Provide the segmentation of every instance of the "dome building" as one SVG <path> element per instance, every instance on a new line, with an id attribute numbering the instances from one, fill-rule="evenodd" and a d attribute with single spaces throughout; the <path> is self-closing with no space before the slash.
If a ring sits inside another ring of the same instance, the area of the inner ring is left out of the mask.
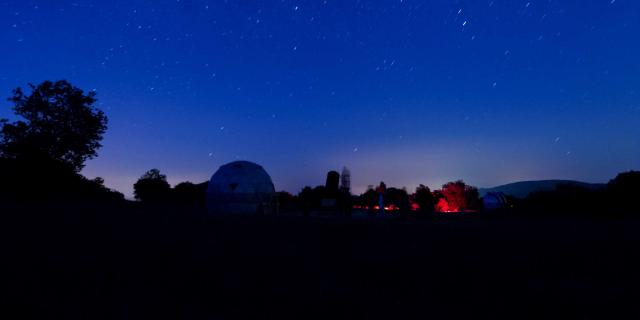
<path id="1" fill-rule="evenodd" d="M 236 161 L 221 166 L 213 175 L 208 184 L 206 195 L 207 208 L 209 212 L 214 214 L 233 215 L 271 214 L 276 212 L 276 197 L 274 185 L 269 175 L 260 165 L 246 161 Z"/>
<path id="2" fill-rule="evenodd" d="M 501 192 L 489 192 L 482 198 L 484 210 L 495 210 L 502 209 L 507 207 L 508 201 L 505 194 Z"/>

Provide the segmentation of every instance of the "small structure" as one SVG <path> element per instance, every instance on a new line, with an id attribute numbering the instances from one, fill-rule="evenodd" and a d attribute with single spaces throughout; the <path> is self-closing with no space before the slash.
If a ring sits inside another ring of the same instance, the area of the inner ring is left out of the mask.
<path id="1" fill-rule="evenodd" d="M 377 195 L 378 193 L 378 204 L 379 210 L 381 214 L 384 214 L 385 208 L 384 194 L 385 194 L 387 190 L 386 185 L 385 183 L 381 181 L 379 185 L 376 189 Z"/>
<path id="2" fill-rule="evenodd" d="M 507 207 L 508 202 L 505 194 L 501 192 L 488 192 L 483 198 L 483 205 L 485 210 L 498 210 Z"/>
<path id="3" fill-rule="evenodd" d="M 326 213 L 337 215 L 348 215 L 351 211 L 351 197 L 348 189 L 343 188 L 344 184 L 340 185 L 340 181 L 344 182 L 341 178 L 340 174 L 336 171 L 329 171 L 327 174 L 326 182 L 324 187 L 317 187 L 321 190 L 320 197 L 319 208 Z"/>
<path id="4" fill-rule="evenodd" d="M 274 185 L 269 175 L 260 165 L 246 161 L 236 161 L 221 166 L 213 175 L 208 184 L 206 195 L 206 202 L 208 211 L 213 214 L 234 215 L 272 214 L 276 213 L 276 195 Z"/>
<path id="5" fill-rule="evenodd" d="M 339 187 L 340 176 L 337 171 L 328 171 L 325 186 L 325 192 L 324 196 L 321 200 L 321 207 L 327 209 L 332 209 L 336 208 L 337 204 Z"/>
<path id="6" fill-rule="evenodd" d="M 341 177 L 340 175 L 341 180 L 341 184 L 340 188 L 342 192 L 349 193 L 350 193 L 351 179 L 351 175 L 349 169 L 345 166 L 344 168 L 343 166 Z"/>
<path id="7" fill-rule="evenodd" d="M 338 192 L 340 178 L 340 174 L 336 171 L 329 171 L 327 174 L 326 182 L 325 186 L 328 193 L 330 194 L 334 194 Z"/>

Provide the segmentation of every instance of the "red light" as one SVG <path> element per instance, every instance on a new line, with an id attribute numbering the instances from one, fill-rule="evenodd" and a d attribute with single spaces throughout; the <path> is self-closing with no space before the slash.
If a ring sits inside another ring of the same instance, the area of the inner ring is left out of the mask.
<path id="1" fill-rule="evenodd" d="M 445 198 L 440 198 L 437 203 L 435 209 L 438 212 L 452 212 L 452 211 L 448 203 Z"/>

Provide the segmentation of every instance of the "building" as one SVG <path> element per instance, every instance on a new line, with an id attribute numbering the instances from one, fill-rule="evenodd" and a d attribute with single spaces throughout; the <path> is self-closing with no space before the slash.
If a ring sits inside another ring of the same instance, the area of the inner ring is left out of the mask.
<path id="1" fill-rule="evenodd" d="M 507 207 L 508 202 L 506 197 L 504 193 L 500 192 L 489 192 L 482 198 L 484 210 L 495 210 L 502 209 Z"/>
<path id="2" fill-rule="evenodd" d="M 231 215 L 236 215 L 273 214 L 277 212 L 275 188 L 270 176 L 260 165 L 246 161 L 236 161 L 221 166 L 213 175 L 208 184 L 206 195 L 207 210 L 212 214 Z"/>
<path id="3" fill-rule="evenodd" d="M 349 169 L 345 166 L 344 168 L 343 166 L 342 174 L 340 175 L 341 181 L 341 191 L 345 192 L 350 195 L 351 183 L 351 174 Z"/>

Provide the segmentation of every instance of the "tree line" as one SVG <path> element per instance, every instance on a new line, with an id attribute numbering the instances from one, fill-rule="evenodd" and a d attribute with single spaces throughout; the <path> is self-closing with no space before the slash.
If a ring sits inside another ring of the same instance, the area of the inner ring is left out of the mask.
<path id="1" fill-rule="evenodd" d="M 16 88 L 8 99 L 13 105 L 12 110 L 18 120 L 0 119 L 0 198 L 17 199 L 79 199 L 113 201 L 124 201 L 123 194 L 105 187 L 103 178 L 89 179 L 79 174 L 87 160 L 97 157 L 108 122 L 107 116 L 95 106 L 97 101 L 95 91 L 85 92 L 64 80 L 54 81 L 45 81 L 37 85 L 29 84 L 30 93 L 25 93 L 22 88 Z M 277 194 L 281 210 L 293 210 L 310 211 L 321 207 L 322 199 L 328 196 L 335 197 L 342 208 L 353 206 L 373 211 L 382 203 L 384 207 L 402 212 L 416 211 L 421 213 L 473 211 L 482 210 L 482 203 L 478 189 L 459 180 L 444 184 L 440 189 L 432 191 L 426 185 L 419 185 L 412 194 L 403 188 L 388 187 L 382 182 L 375 188 L 371 185 L 367 191 L 358 196 L 340 193 L 328 195 L 324 186 L 304 187 L 296 196 L 283 191 Z M 522 212 L 631 212 L 636 209 L 637 201 L 640 197 L 640 171 L 631 171 L 618 174 L 601 190 L 592 190 L 573 185 L 559 185 L 555 190 L 535 192 L 523 199 L 509 197 L 504 209 Z M 203 207 L 207 183 L 183 182 L 171 188 L 166 178 L 158 169 L 151 169 L 142 175 L 134 185 L 134 197 L 142 203 L 165 203 L 169 201 Z"/>

